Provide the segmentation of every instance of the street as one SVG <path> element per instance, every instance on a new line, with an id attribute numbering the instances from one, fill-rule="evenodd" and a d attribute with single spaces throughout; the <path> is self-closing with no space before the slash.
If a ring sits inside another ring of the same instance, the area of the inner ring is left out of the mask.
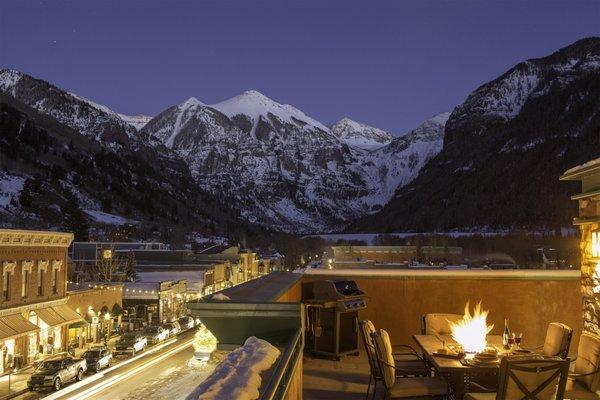
<path id="1" fill-rule="evenodd" d="M 135 400 L 168 399 L 183 399 L 204 379 L 208 376 L 214 367 L 214 363 L 204 364 L 196 361 L 193 356 L 194 350 L 192 345 L 195 329 L 180 334 L 176 339 L 171 339 L 163 344 L 149 349 L 132 360 L 124 359 L 107 370 L 91 375 L 87 375 L 85 379 L 77 383 L 71 383 L 58 392 L 32 392 L 21 395 L 16 399 L 25 400 L 44 399 L 48 400 L 103 399 L 107 400 L 130 399 Z"/>

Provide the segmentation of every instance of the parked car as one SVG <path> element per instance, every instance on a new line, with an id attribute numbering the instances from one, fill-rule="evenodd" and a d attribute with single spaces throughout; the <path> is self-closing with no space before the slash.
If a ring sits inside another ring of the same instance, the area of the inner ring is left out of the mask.
<path id="1" fill-rule="evenodd" d="M 147 341 L 146 337 L 142 334 L 137 332 L 127 332 L 120 337 L 115 346 L 115 351 L 112 353 L 116 356 L 121 355 L 135 355 L 137 352 L 142 351 L 147 347 Z"/>
<path id="2" fill-rule="evenodd" d="M 149 326 L 144 329 L 143 333 L 145 336 L 149 344 L 155 344 L 165 340 L 165 339 L 169 337 L 169 331 L 161 326 Z"/>
<path id="3" fill-rule="evenodd" d="M 40 363 L 27 382 L 28 389 L 32 391 L 37 389 L 48 388 L 56 390 L 60 390 L 63 384 L 73 380 L 80 381 L 83 377 L 87 367 L 86 359 L 74 359 L 69 356 L 62 356 L 48 359 Z"/>
<path id="4" fill-rule="evenodd" d="M 195 326 L 195 322 L 192 316 L 184 316 L 180 317 L 178 321 L 180 326 L 182 330 L 185 330 L 193 328 Z"/>
<path id="5" fill-rule="evenodd" d="M 162 327 L 168 331 L 170 337 L 178 334 L 181 332 L 181 328 L 178 322 L 174 321 L 175 322 L 171 322 L 163 324 Z"/>
<path id="6" fill-rule="evenodd" d="M 91 372 L 97 372 L 104 368 L 109 367 L 112 362 L 113 358 L 112 352 L 105 346 L 98 346 L 92 348 L 84 353 L 82 357 L 86 360 L 87 366 L 87 370 Z"/>

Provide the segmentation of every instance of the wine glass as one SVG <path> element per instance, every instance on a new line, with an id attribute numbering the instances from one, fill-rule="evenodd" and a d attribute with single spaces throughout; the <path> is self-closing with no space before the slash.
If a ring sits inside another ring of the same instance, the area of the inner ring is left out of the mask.
<path id="1" fill-rule="evenodd" d="M 513 349 L 515 342 L 516 337 L 514 331 L 513 333 L 509 335 L 508 340 L 509 351 L 513 351 Z"/>
<path id="2" fill-rule="evenodd" d="M 518 333 L 515 337 L 515 343 L 517 347 L 517 349 L 521 349 L 522 337 L 522 333 Z"/>

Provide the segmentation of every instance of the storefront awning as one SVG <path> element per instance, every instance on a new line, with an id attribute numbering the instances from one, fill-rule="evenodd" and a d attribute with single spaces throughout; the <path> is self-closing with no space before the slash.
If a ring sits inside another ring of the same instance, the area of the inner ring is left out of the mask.
<path id="1" fill-rule="evenodd" d="M 35 310 L 37 316 L 49 326 L 58 326 L 73 323 L 82 320 L 81 316 L 65 304 L 61 305 Z"/>
<path id="2" fill-rule="evenodd" d="M 30 322 L 20 314 L 11 315 L 0 317 L 0 340 L 5 340 L 20 336 L 40 329 L 36 325 Z"/>

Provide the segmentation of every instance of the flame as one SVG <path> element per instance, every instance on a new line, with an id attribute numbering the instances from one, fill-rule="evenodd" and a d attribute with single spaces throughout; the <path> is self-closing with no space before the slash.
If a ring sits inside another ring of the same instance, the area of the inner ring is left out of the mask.
<path id="1" fill-rule="evenodd" d="M 486 320 L 489 310 L 481 311 L 481 301 L 474 307 L 473 314 L 471 314 L 469 302 L 467 302 L 462 320 L 455 323 L 449 320 L 453 339 L 461 345 L 466 353 L 476 353 L 484 351 L 486 347 L 486 335 L 493 329 L 493 325 L 487 325 Z"/>

